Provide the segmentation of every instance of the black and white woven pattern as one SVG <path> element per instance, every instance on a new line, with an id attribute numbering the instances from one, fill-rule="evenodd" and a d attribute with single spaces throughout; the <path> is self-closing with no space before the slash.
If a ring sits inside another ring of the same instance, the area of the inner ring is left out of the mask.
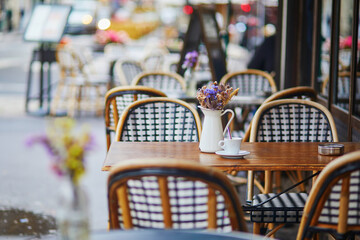
<path id="1" fill-rule="evenodd" d="M 164 63 L 164 55 L 160 53 L 152 53 L 144 58 L 143 63 L 144 69 L 147 71 L 161 71 Z"/>
<path id="2" fill-rule="evenodd" d="M 142 72 L 143 72 L 143 68 L 142 70 L 141 65 L 139 65 L 133 62 L 127 62 L 125 61 L 121 63 L 121 66 L 120 66 L 124 76 L 125 76 L 127 84 L 130 85 L 135 76 L 136 76 Z"/>
<path id="3" fill-rule="evenodd" d="M 167 177 L 167 182 L 169 198 L 171 210 L 171 216 L 173 224 L 172 228 L 179 229 L 206 229 L 208 226 L 208 196 L 209 192 L 206 184 L 199 181 L 188 180 L 182 177 Z M 134 228 L 164 228 L 162 206 L 160 195 L 158 182 L 156 177 L 151 176 L 132 179 L 127 181 L 128 197 L 130 208 L 130 212 Z M 224 198 L 218 191 L 214 191 L 217 197 L 217 219 L 218 229 L 226 231 L 231 231 L 231 227 L 229 218 L 229 214 L 224 203 Z M 119 220 L 121 228 L 124 228 L 121 212 L 119 208 Z"/>
<path id="4" fill-rule="evenodd" d="M 333 142 L 333 137 L 329 121 L 325 114 L 321 110 L 310 105 L 306 105 L 301 103 L 293 103 L 289 104 L 285 104 L 277 105 L 266 110 L 261 116 L 258 124 L 257 139 L 258 142 Z"/>
<path id="5" fill-rule="evenodd" d="M 129 91 L 126 93 L 122 94 L 115 97 L 117 111 L 119 115 L 120 116 L 123 111 L 130 103 L 134 102 L 135 99 L 138 100 L 146 99 L 156 95 L 152 95 L 144 93 L 138 93 L 136 94 L 130 91 Z M 110 104 L 109 118 L 110 120 L 110 126 L 114 127 L 115 126 L 114 119 L 114 108 L 112 104 Z"/>
<path id="6" fill-rule="evenodd" d="M 339 214 L 341 191 L 342 185 L 342 180 L 339 180 L 332 188 L 329 196 L 325 203 L 320 215 L 319 219 L 319 223 L 333 224 L 337 225 L 339 221 Z M 349 226 L 359 226 L 360 224 L 360 170 L 353 172 L 352 171 L 350 181 L 349 208 L 348 213 L 347 222 Z"/>
<path id="7" fill-rule="evenodd" d="M 155 74 L 149 74 L 142 76 L 137 83 L 137 85 L 145 86 L 154 88 L 162 91 L 168 95 L 169 96 L 181 96 L 184 94 L 184 90 L 180 82 L 175 78 L 169 75 L 165 74 L 159 74 L 153 73 Z"/>
<path id="8" fill-rule="evenodd" d="M 272 92 L 272 88 L 270 84 L 268 79 L 261 75 L 257 74 L 239 74 L 233 76 L 227 80 L 226 84 L 227 84 L 234 88 L 234 89 L 239 88 L 238 96 L 250 95 L 253 96 L 258 95 L 262 96 L 266 93 L 270 93 Z"/>
<path id="9" fill-rule="evenodd" d="M 307 193 L 285 193 L 267 202 L 260 206 L 258 212 L 255 207 L 250 207 L 251 211 L 250 217 L 252 222 L 265 223 L 263 222 L 278 223 L 299 223 L 301 219 L 303 210 L 307 197 Z M 253 205 L 256 205 L 276 195 L 274 193 L 270 193 L 268 194 L 259 194 L 254 197 L 253 201 Z M 245 206 L 244 211 L 248 210 Z"/>
<path id="10" fill-rule="evenodd" d="M 144 104 L 138 105 L 134 108 L 130 109 L 128 114 L 120 137 L 120 141 L 143 142 L 172 142 L 176 141 L 181 142 L 194 142 L 199 141 L 198 131 L 195 118 L 192 112 L 186 107 L 178 103 L 170 102 L 150 102 Z"/>

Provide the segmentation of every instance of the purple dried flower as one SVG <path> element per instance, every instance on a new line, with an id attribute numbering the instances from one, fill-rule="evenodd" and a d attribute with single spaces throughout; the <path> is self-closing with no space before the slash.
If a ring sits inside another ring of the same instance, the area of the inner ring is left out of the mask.
<path id="1" fill-rule="evenodd" d="M 224 108 L 224 107 L 227 103 L 232 97 L 232 96 L 237 94 L 238 90 L 237 88 L 234 92 L 233 90 L 234 89 L 227 85 L 225 87 L 223 84 L 217 85 L 217 81 L 208 86 L 204 86 L 200 89 L 198 90 L 197 94 L 197 98 L 199 102 L 202 107 L 216 110 L 220 110 Z"/>
<path id="2" fill-rule="evenodd" d="M 198 54 L 196 50 L 186 53 L 185 57 L 185 61 L 183 62 L 182 67 L 183 69 L 194 68 L 198 60 Z"/>

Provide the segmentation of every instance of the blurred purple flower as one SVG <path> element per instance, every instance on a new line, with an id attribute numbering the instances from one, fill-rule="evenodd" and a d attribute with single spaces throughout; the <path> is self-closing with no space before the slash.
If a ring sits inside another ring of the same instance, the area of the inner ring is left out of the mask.
<path id="1" fill-rule="evenodd" d="M 27 147 L 31 147 L 35 144 L 39 144 L 38 143 L 44 146 L 47 152 L 50 156 L 54 157 L 57 155 L 55 150 L 52 147 L 50 141 L 46 135 L 36 135 L 38 136 L 33 136 L 27 139 L 25 143 L 25 144 Z"/>
<path id="2" fill-rule="evenodd" d="M 183 62 L 182 67 L 183 69 L 194 68 L 198 60 L 198 54 L 196 50 L 186 53 L 185 57 L 185 61 Z"/>

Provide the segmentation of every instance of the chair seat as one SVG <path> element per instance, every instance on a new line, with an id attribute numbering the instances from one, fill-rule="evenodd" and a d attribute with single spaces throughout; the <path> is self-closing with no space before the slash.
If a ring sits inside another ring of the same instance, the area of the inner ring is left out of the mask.
<path id="1" fill-rule="evenodd" d="M 253 206 L 243 206 L 244 211 L 249 211 L 250 213 L 251 222 L 264 223 L 300 223 L 303 211 L 308 194 L 304 193 L 284 193 L 277 197 L 267 202 L 260 206 L 255 207 L 258 204 L 276 195 L 275 193 L 271 193 L 267 194 L 259 194 L 254 196 L 253 201 Z"/>

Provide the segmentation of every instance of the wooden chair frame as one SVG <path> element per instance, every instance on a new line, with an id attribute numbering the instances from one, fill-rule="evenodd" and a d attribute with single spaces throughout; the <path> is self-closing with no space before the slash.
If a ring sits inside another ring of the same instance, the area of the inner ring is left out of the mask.
<path id="1" fill-rule="evenodd" d="M 132 179 L 138 179 L 144 176 L 155 176 L 158 183 L 161 201 L 164 228 L 173 228 L 173 220 L 167 178 L 168 176 L 181 177 L 191 181 L 199 181 L 205 183 L 209 191 L 207 204 L 208 208 L 207 212 L 208 214 L 207 229 L 217 229 L 217 208 L 216 210 L 217 200 L 215 191 L 220 193 L 224 198 L 225 202 L 225 207 L 229 214 L 230 224 L 233 231 L 242 231 L 247 232 L 247 228 L 241 206 L 236 191 L 224 174 L 218 170 L 191 162 L 187 162 L 180 159 L 145 159 L 138 159 L 121 163 L 111 168 L 108 179 L 108 194 L 109 220 L 110 229 L 117 229 L 122 228 L 119 219 L 119 208 L 121 208 L 124 229 L 131 229 L 134 227 L 129 204 L 127 180 Z"/>
<path id="2" fill-rule="evenodd" d="M 148 103 L 165 102 L 176 103 L 183 106 L 189 110 L 192 114 L 194 118 L 197 129 L 198 140 L 199 139 L 200 141 L 201 131 L 201 121 L 198 113 L 197 110 L 188 103 L 184 101 L 178 99 L 164 98 L 163 98 L 156 97 L 147 99 L 141 100 L 139 100 L 131 104 L 125 109 L 124 110 L 119 121 L 116 131 L 115 141 L 121 141 L 122 132 L 124 127 L 125 127 L 126 121 L 131 110 L 140 106 Z"/>
<path id="3" fill-rule="evenodd" d="M 342 156 L 333 161 L 326 166 L 320 174 L 311 190 L 304 208 L 303 216 L 299 228 L 297 236 L 297 240 L 311 239 L 313 234 L 317 232 L 326 232 L 335 235 L 336 239 L 345 239 L 355 233 L 360 235 L 360 224 L 356 225 L 348 225 L 349 197 L 350 189 L 349 185 L 350 181 L 350 173 L 354 171 L 359 171 L 360 167 L 360 151 L 355 151 Z M 333 187 L 342 178 L 342 183 L 341 192 L 337 194 L 340 196 L 338 220 L 336 224 L 331 224 L 319 223 L 318 221 L 325 203 Z"/>
<path id="4" fill-rule="evenodd" d="M 151 88 L 143 86 L 125 86 L 121 87 L 116 87 L 108 91 L 105 96 L 105 128 L 106 132 L 107 150 L 108 151 L 111 144 L 111 133 L 115 133 L 122 112 L 120 112 L 117 103 L 117 98 L 121 96 L 130 95 L 133 97 L 133 101 L 137 101 L 139 95 L 147 95 L 150 97 L 166 97 L 166 94 L 158 90 Z"/>

